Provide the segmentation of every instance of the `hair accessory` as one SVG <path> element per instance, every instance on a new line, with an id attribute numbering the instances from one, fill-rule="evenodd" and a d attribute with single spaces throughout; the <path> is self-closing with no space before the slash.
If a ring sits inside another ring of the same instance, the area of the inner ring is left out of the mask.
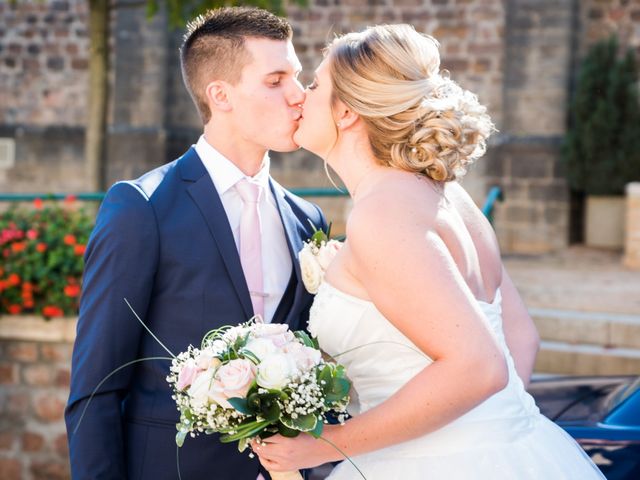
<path id="1" fill-rule="evenodd" d="M 413 153 L 417 153 L 417 149 L 416 147 L 412 147 L 411 152 Z"/>

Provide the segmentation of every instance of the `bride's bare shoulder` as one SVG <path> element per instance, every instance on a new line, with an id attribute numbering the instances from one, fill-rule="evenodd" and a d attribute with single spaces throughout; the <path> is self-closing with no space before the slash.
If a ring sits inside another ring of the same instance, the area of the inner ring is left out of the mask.
<path id="1" fill-rule="evenodd" d="M 404 172 L 392 172 L 383 178 L 360 199 L 356 199 L 348 220 L 346 233 L 348 238 L 358 238 L 362 236 L 370 240 L 370 235 L 382 236 L 394 239 L 405 234 L 410 230 L 417 228 L 424 232 L 435 226 L 440 194 L 422 178 L 416 175 Z"/>

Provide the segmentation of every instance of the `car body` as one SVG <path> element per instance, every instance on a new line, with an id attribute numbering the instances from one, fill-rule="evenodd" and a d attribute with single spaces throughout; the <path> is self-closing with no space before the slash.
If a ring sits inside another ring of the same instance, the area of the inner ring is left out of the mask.
<path id="1" fill-rule="evenodd" d="M 534 379 L 527 390 L 534 396 L 542 413 L 568 432 L 584 449 L 601 470 L 608 480 L 623 480 L 640 479 L 640 376 L 606 376 L 604 377 L 558 377 Z"/>

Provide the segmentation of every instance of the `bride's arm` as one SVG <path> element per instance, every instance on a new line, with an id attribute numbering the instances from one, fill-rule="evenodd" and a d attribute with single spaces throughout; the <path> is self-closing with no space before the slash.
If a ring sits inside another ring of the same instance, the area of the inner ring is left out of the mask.
<path id="1" fill-rule="evenodd" d="M 526 387 L 529 383 L 539 347 L 539 336 L 534 324 L 515 286 L 504 268 L 503 268 L 501 289 L 502 299 L 503 325 L 506 341 L 514 361 L 517 372 Z"/>
<path id="2" fill-rule="evenodd" d="M 347 234 L 353 255 L 352 273 L 358 278 L 381 313 L 434 361 L 386 401 L 377 407 L 348 421 L 345 425 L 326 428 L 323 436 L 350 456 L 372 451 L 417 437 L 437 429 L 459 417 L 505 386 L 508 378 L 504 356 L 487 327 L 482 313 L 460 274 L 446 246 L 435 232 L 435 207 L 432 217 L 425 213 L 425 204 L 409 199 L 399 202 L 397 192 L 394 198 L 382 194 L 358 206 L 351 215 Z M 343 458 L 324 443 L 303 437 L 296 439 L 267 439 L 268 445 L 258 452 L 269 469 L 306 467 Z"/>

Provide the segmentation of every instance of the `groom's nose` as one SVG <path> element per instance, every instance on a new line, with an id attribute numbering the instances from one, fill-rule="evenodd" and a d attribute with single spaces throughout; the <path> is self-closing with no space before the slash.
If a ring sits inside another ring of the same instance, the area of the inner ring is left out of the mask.
<path id="1" fill-rule="evenodd" d="M 289 101 L 291 105 L 298 105 L 304 103 L 306 96 L 304 88 L 298 79 L 294 79 L 293 86 L 289 95 Z"/>

